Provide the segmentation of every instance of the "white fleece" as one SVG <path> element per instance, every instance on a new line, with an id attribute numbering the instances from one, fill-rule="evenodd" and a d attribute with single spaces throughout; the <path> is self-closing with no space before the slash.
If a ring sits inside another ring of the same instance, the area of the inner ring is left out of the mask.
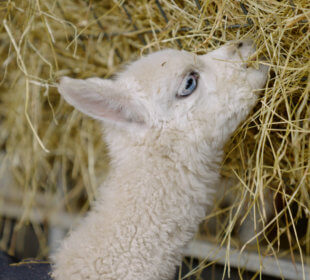
<path id="1" fill-rule="evenodd" d="M 210 204 L 219 180 L 219 170 L 223 152 L 223 146 L 231 134 L 250 112 L 257 99 L 254 91 L 262 87 L 266 83 L 267 69 L 262 66 L 258 69 L 247 67 L 244 60 L 255 51 L 250 42 L 242 41 L 242 47 L 239 43 L 231 43 L 205 55 L 199 56 L 183 51 L 165 50 L 148 55 L 131 64 L 113 80 L 95 78 L 84 80 L 78 80 L 64 77 L 59 84 L 59 91 L 68 102 L 84 113 L 103 122 L 105 139 L 109 146 L 111 161 L 111 172 L 100 188 L 98 197 L 88 214 L 63 242 L 59 250 L 53 257 L 53 277 L 57 280 L 155 280 L 172 279 L 175 273 L 176 267 L 180 263 L 184 246 L 192 239 Z M 194 72 L 197 77 L 197 85 L 191 94 L 185 97 L 179 97 L 178 93 L 183 92 L 189 74 Z"/>

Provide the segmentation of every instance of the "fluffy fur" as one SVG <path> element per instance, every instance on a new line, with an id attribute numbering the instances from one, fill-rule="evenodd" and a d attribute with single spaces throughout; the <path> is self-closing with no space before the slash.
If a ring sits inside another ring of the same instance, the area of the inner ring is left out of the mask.
<path id="1" fill-rule="evenodd" d="M 190 241 L 205 215 L 208 205 L 211 203 L 215 187 L 219 180 L 219 168 L 223 153 L 223 145 L 242 120 L 246 117 L 257 100 L 254 91 L 264 86 L 268 70 L 262 66 L 258 69 L 247 67 L 245 61 L 254 50 L 250 42 L 231 43 L 205 55 L 199 56 L 183 51 L 165 50 L 151 54 L 131 64 L 113 80 L 95 78 L 84 80 L 78 80 L 64 77 L 59 84 L 59 91 L 68 102 L 84 113 L 103 122 L 105 130 L 105 139 L 109 146 L 111 161 L 111 173 L 100 188 L 98 198 L 89 213 L 64 241 L 58 252 L 53 257 L 54 262 L 53 277 L 58 280 L 106 280 L 149 280 L 172 279 L 177 265 L 180 263 L 184 246 Z M 184 77 L 193 70 L 199 73 L 198 86 L 190 96 L 180 98 L 175 95 L 184 84 Z"/>

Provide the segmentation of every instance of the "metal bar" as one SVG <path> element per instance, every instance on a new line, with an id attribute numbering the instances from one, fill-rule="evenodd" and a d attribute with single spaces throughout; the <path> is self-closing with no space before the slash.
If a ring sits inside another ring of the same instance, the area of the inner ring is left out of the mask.
<path id="1" fill-rule="evenodd" d="M 167 24 L 169 21 L 166 15 L 166 14 L 163 9 L 159 1 L 157 0 L 155 2 L 158 8 L 164 19 Z"/>
<path id="2" fill-rule="evenodd" d="M 127 9 L 125 5 L 125 2 L 124 4 L 123 2 L 122 7 L 131 23 L 136 31 L 138 31 L 138 29 L 136 25 L 133 21 L 131 15 Z M 141 34 L 139 34 L 137 35 L 139 39 L 142 43 L 142 44 L 146 45 L 146 42 L 144 38 Z"/>
<path id="3" fill-rule="evenodd" d="M 240 2 L 240 6 L 243 12 L 246 16 L 248 15 L 248 11 L 245 6 L 242 2 Z M 251 18 L 247 18 L 247 21 L 249 25 L 253 25 L 253 22 Z"/>
<path id="4" fill-rule="evenodd" d="M 216 263 L 224 264 L 229 261 L 231 267 L 241 267 L 247 269 L 245 270 L 256 272 L 262 270 L 263 274 L 285 278 L 283 279 L 287 280 L 291 279 L 294 280 L 299 279 L 303 279 L 303 269 L 301 263 L 294 263 L 288 260 L 284 259 L 275 259 L 274 257 L 268 256 L 267 257 L 261 256 L 253 252 L 244 252 L 240 255 L 240 251 L 236 250 L 230 249 L 229 254 L 229 259 L 230 260 L 226 260 L 227 252 L 227 248 L 224 247 L 220 248 L 213 244 L 207 241 L 193 240 L 186 248 L 184 254 L 187 256 L 191 256 L 203 259 L 207 259 L 209 261 L 216 261 Z M 310 267 L 306 265 L 304 266 L 305 272 L 305 280 L 310 279 Z"/>
<path id="5" fill-rule="evenodd" d="M 168 24 L 169 21 L 167 16 L 162 7 L 159 1 L 160 0 L 155 0 L 155 2 L 162 16 L 167 24 Z M 180 49 L 182 49 L 182 44 L 180 40 L 181 39 L 176 39 L 176 41 Z"/>
<path id="6" fill-rule="evenodd" d="M 54 211 L 54 212 L 49 211 L 40 207 L 32 207 L 32 209 L 30 210 L 27 218 L 34 223 L 41 223 L 48 222 L 51 226 L 55 226 L 60 227 L 67 230 L 70 229 L 73 224 L 79 220 L 79 216 L 77 215 L 69 214 L 65 212 Z M 4 217 L 16 219 L 20 219 L 24 213 L 24 209 L 19 205 L 13 203 L 3 202 L 0 205 L 0 215 Z"/>
<path id="7" fill-rule="evenodd" d="M 242 267 L 249 271 L 257 272 L 261 269 L 263 274 L 272 276 L 281 277 L 286 280 L 290 280 L 303 279 L 303 269 L 301 264 L 297 262 L 295 263 L 285 259 L 276 259 L 270 256 L 259 256 L 257 253 L 244 251 L 242 254 L 237 250 L 230 249 L 229 254 L 229 260 L 230 266 L 235 268 Z M 38 207 L 34 207 L 30 210 L 28 218 L 32 222 L 39 223 L 48 222 L 52 227 L 56 227 L 60 229 L 68 230 L 80 219 L 79 215 L 70 214 L 63 212 L 51 212 Z M 224 265 L 226 262 L 227 248 L 225 247 L 220 248 L 215 244 L 206 241 L 194 240 L 185 248 L 184 255 L 209 260 Z M 3 202 L 0 205 L 0 215 L 9 218 L 20 218 L 24 211 L 20 206 L 13 203 Z M 310 279 L 310 269 L 309 265 L 305 265 L 305 280 Z M 56 240 L 60 240 L 58 236 Z"/>
<path id="8" fill-rule="evenodd" d="M 200 9 L 201 11 L 201 6 L 199 0 L 195 0 L 195 3 L 199 11 Z"/>

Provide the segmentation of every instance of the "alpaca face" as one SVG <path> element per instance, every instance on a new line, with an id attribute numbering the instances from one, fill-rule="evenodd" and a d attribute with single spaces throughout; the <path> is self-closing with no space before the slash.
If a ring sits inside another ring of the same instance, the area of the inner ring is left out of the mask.
<path id="1" fill-rule="evenodd" d="M 136 131 L 138 126 L 142 132 L 134 137 L 144 137 L 146 132 L 152 130 L 159 131 L 164 134 L 172 132 L 180 137 L 186 137 L 191 142 L 196 142 L 205 139 L 221 143 L 226 140 L 248 113 L 255 103 L 256 99 L 255 91 L 260 89 L 264 86 L 267 76 L 267 67 L 261 66 L 257 69 L 248 66 L 247 61 L 248 57 L 256 51 L 249 42 L 244 41 L 237 43 L 231 43 L 205 55 L 198 56 L 187 52 L 168 49 L 154 53 L 142 58 L 131 64 L 113 80 L 94 78 L 83 80 L 64 78 L 60 81 L 59 90 L 67 101 L 81 111 L 91 116 L 126 132 Z"/>

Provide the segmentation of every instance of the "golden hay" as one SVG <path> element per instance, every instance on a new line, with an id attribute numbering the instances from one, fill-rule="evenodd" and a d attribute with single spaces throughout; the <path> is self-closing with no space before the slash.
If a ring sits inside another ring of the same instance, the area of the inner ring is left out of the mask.
<path id="1" fill-rule="evenodd" d="M 90 201 L 94 199 L 99 178 L 103 178 L 108 168 L 108 159 L 105 145 L 101 141 L 99 124 L 75 111 L 61 100 L 54 86 L 58 77 L 65 75 L 81 78 L 93 76 L 109 77 L 123 64 L 144 54 L 168 47 L 182 49 L 202 54 L 230 40 L 253 38 L 258 46 L 258 55 L 263 54 L 272 70 L 268 85 L 253 113 L 227 145 L 227 156 L 224 162 L 223 174 L 237 177 L 240 183 L 234 190 L 241 199 L 226 209 L 215 208 L 210 217 L 227 213 L 226 220 L 216 234 L 215 240 L 219 245 L 240 246 L 232 237 L 233 229 L 241 220 L 228 218 L 234 214 L 242 203 L 249 203 L 249 209 L 255 209 L 255 214 L 262 219 L 264 230 L 257 232 L 257 243 L 254 249 L 261 254 L 273 254 L 278 257 L 285 256 L 309 263 L 310 249 L 310 225 L 309 221 L 310 205 L 310 100 L 309 96 L 310 44 L 310 2 L 306 0 L 277 1 L 273 0 L 247 1 L 212 0 L 208 1 L 188 0 L 180 1 L 152 0 L 130 1 L 34 0 L 20 1 L 0 1 L 0 90 L 0 141 L 2 160 L 0 187 L 6 186 L 8 174 L 12 175 L 20 200 L 12 194 L 11 201 L 20 203 L 21 210 L 9 248 L 13 251 L 18 234 L 29 221 L 31 209 L 46 209 L 48 214 L 63 207 L 70 213 L 87 210 Z M 269 189 L 274 199 L 275 216 L 268 221 L 264 215 L 265 189 Z M 46 255 L 46 233 L 37 223 L 31 222 L 41 241 L 40 255 Z M 4 202 L 8 194 L 7 187 L 4 192 L 0 192 L 0 214 L 5 210 Z M 7 241 L 3 233 L 0 248 L 6 248 Z M 208 235 L 207 226 L 201 231 Z"/>

